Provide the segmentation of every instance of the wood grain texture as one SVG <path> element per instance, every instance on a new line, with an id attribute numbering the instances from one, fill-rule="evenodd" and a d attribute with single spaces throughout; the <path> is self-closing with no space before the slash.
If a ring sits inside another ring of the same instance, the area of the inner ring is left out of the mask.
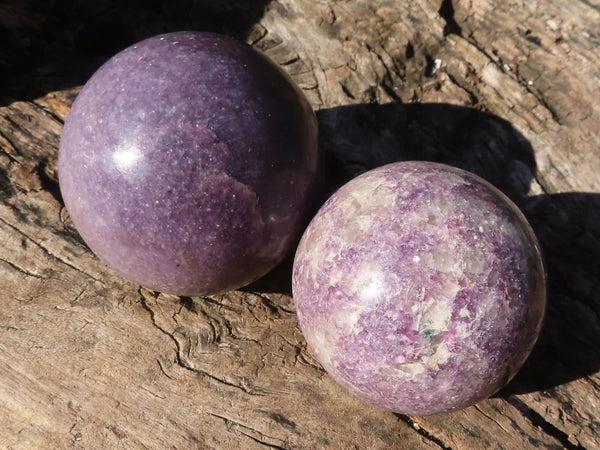
<path id="1" fill-rule="evenodd" d="M 0 365 L 0 447 L 18 449 L 57 448 L 344 448 L 448 448 L 457 449 L 600 448 L 600 109 L 596 100 L 600 91 L 600 3 L 596 0 L 500 0 L 363 1 L 323 0 L 124 2 L 45 2 L 14 0 L 0 3 L 0 65 Z M 290 261 L 252 287 L 218 296 L 187 298 L 154 293 L 122 279 L 92 255 L 71 225 L 57 185 L 56 157 L 62 125 L 82 83 L 106 58 L 125 46 L 150 35 L 182 29 L 205 29 L 237 35 L 271 56 L 297 81 L 318 113 L 321 145 L 328 161 L 328 192 L 365 170 L 394 160 L 419 159 L 445 162 L 474 171 L 498 186 L 525 211 L 543 245 L 549 274 L 549 305 L 542 335 L 529 361 L 509 385 L 493 398 L 460 412 L 428 417 L 409 417 L 385 412 L 353 398 L 331 380 L 311 356 L 298 328 L 289 288 Z"/>

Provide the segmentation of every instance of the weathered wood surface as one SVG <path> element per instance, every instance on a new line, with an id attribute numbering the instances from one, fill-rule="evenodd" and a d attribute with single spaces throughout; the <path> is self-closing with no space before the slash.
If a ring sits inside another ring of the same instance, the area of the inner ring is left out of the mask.
<path id="1" fill-rule="evenodd" d="M 481 0 L 365 1 L 321 0 L 89 2 L 11 0 L 0 5 L 0 447 L 18 449 L 57 448 L 459 448 L 600 448 L 600 106 L 600 0 Z M 224 31 L 246 39 L 280 63 L 302 87 L 318 113 L 330 189 L 366 169 L 397 159 L 426 159 L 450 163 L 478 172 L 513 198 L 527 213 L 544 247 L 550 278 L 549 306 L 542 336 L 529 361 L 511 384 L 495 397 L 463 411 L 431 417 L 406 417 L 379 410 L 352 397 L 332 381 L 310 355 L 298 328 L 289 291 L 289 263 L 251 288 L 209 298 L 180 298 L 151 292 L 123 280 L 94 257 L 74 231 L 61 200 L 56 177 L 57 148 L 62 125 L 81 84 L 111 54 L 140 38 L 166 31 L 191 28 Z"/>

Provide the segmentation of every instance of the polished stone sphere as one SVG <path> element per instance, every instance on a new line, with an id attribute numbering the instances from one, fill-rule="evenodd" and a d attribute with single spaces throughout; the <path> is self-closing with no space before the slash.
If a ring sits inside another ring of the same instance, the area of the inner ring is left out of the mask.
<path id="1" fill-rule="evenodd" d="M 540 246 L 524 216 L 508 198 L 487 182 L 468 172 L 440 164 L 425 162 L 403 162 L 387 165 L 363 174 L 346 184 L 325 203 L 305 231 L 296 253 L 293 274 L 293 291 L 300 325 L 309 347 L 329 374 L 358 397 L 381 407 L 405 414 L 425 415 L 458 409 L 471 405 L 493 394 L 512 378 L 530 353 L 539 333 L 546 303 L 546 277 Z"/>
<path id="2" fill-rule="evenodd" d="M 183 295 L 210 294 L 238 288 L 264 275 L 292 251 L 309 219 L 321 184 L 321 165 L 317 147 L 317 125 L 315 115 L 303 94 L 276 64 L 244 43 L 215 33 L 179 32 L 150 38 L 126 49 L 109 60 L 89 79 L 74 103 L 64 127 L 59 151 L 59 180 L 63 199 L 75 226 L 92 251 L 122 275 L 153 290 Z"/>

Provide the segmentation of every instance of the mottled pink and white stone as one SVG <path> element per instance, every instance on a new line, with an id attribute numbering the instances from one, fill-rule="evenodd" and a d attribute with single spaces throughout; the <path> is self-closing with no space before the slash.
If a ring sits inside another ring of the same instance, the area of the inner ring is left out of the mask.
<path id="1" fill-rule="evenodd" d="M 311 350 L 327 371 L 340 383 L 360 398 L 379 406 L 403 414 L 426 415 L 467 407 L 493 394 L 512 378 L 530 353 L 540 331 L 546 300 L 546 278 L 540 247 L 525 217 L 509 199 L 487 182 L 468 172 L 440 164 L 425 162 L 402 162 L 384 166 L 361 175 L 344 186 L 325 203 L 304 233 L 295 258 L 293 276 L 293 290 L 300 326 Z"/>

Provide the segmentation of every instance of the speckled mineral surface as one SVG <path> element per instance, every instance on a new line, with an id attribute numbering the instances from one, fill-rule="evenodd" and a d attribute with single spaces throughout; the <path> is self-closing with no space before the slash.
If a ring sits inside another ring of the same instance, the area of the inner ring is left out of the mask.
<path id="1" fill-rule="evenodd" d="M 546 301 L 546 279 L 540 247 L 526 219 L 512 202 L 487 182 L 467 172 L 439 164 L 423 162 L 403 162 L 384 166 L 361 175 L 344 186 L 327 201 L 306 230 L 296 254 L 293 276 L 293 289 L 300 325 L 309 346 L 323 366 L 339 383 L 364 400 L 399 413 L 425 415 L 462 408 L 488 397 L 508 382 L 527 358 L 539 334 Z"/>
<path id="2" fill-rule="evenodd" d="M 77 98 L 64 126 L 59 155 L 59 183 L 64 200 L 75 226 L 91 249 L 103 260 L 126 277 L 152 289 L 178 294 L 208 294 L 240 287 L 267 273 L 291 251 L 312 213 L 311 205 L 321 184 L 316 117 L 302 93 L 277 65 L 249 46 L 231 38 L 210 33 L 178 32 L 147 39 L 115 55 L 92 76 Z"/>

